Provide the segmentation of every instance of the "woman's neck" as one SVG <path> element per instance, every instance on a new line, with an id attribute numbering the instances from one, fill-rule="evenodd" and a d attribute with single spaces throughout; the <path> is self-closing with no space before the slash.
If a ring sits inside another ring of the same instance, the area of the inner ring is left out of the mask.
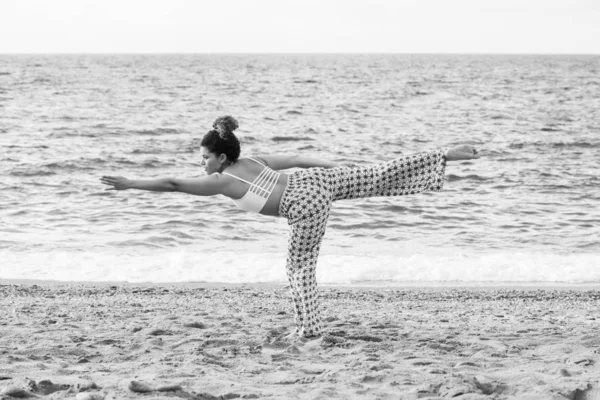
<path id="1" fill-rule="evenodd" d="M 221 173 L 227 168 L 235 164 L 235 162 L 232 162 L 228 160 L 222 164 L 221 167 L 218 172 Z"/>

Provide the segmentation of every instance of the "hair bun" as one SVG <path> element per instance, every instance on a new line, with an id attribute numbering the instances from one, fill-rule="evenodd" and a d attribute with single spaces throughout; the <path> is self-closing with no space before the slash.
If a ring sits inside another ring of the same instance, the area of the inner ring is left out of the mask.
<path id="1" fill-rule="evenodd" d="M 219 132 L 219 136 L 223 138 L 227 135 L 232 134 L 239 126 L 238 121 L 231 116 L 223 116 L 219 117 L 214 121 L 213 126 L 214 129 Z"/>

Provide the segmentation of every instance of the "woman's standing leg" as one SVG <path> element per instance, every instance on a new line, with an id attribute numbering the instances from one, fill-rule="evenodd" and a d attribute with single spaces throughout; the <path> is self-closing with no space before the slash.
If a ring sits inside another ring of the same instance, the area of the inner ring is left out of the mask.
<path id="1" fill-rule="evenodd" d="M 306 337 L 317 336 L 321 333 L 321 321 L 318 300 L 316 276 L 316 266 L 323 235 L 324 236 L 327 217 L 304 221 L 300 221 L 292 225 L 288 249 L 288 255 L 286 268 L 288 277 L 290 283 L 295 312 L 296 332 Z"/>
<path id="2" fill-rule="evenodd" d="M 296 332 L 306 337 L 317 336 L 321 333 L 321 320 L 318 305 L 318 300 L 316 274 L 316 266 L 322 239 L 324 235 L 332 201 L 330 192 L 323 189 L 321 185 L 306 181 L 292 190 L 288 197 L 294 199 L 284 206 L 286 216 L 291 229 L 288 246 L 288 252 L 286 270 L 290 284 L 295 313 Z"/>

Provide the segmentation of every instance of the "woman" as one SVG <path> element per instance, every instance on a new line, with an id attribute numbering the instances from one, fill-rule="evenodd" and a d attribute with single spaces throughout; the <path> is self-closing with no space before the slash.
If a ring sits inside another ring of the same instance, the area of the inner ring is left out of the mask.
<path id="1" fill-rule="evenodd" d="M 467 145 L 458 146 L 445 151 L 436 151 L 403 157 L 380 164 L 363 166 L 344 167 L 336 163 L 305 156 L 264 155 L 239 159 L 241 145 L 233 132 L 239 127 L 237 121 L 229 116 L 217 118 L 213 125 L 213 129 L 204 136 L 201 143 L 202 157 L 207 176 L 192 179 L 167 178 L 152 180 L 130 180 L 123 177 L 103 176 L 101 182 L 111 187 L 107 190 L 134 189 L 167 192 L 180 192 L 203 196 L 222 194 L 230 198 L 242 209 L 268 215 L 286 217 L 291 228 L 286 269 L 295 310 L 296 334 L 306 337 L 319 336 L 321 331 L 316 290 L 316 263 L 332 202 L 337 200 L 381 196 L 395 196 L 419 193 L 426 190 L 438 191 L 442 189 L 446 162 L 479 158 L 477 150 Z M 305 169 L 291 174 L 278 172 L 292 168 Z"/>

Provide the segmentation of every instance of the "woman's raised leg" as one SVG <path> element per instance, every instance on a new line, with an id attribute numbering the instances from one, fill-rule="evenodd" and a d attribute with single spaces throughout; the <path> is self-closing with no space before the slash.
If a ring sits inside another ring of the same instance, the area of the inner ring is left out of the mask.
<path id="1" fill-rule="evenodd" d="M 333 191 L 333 200 L 360 198 L 383 196 L 396 196 L 414 194 L 428 190 L 440 192 L 443 186 L 446 161 L 443 151 L 433 151 L 399 158 L 383 163 L 353 168 L 338 168 L 329 170 L 329 183 Z"/>

